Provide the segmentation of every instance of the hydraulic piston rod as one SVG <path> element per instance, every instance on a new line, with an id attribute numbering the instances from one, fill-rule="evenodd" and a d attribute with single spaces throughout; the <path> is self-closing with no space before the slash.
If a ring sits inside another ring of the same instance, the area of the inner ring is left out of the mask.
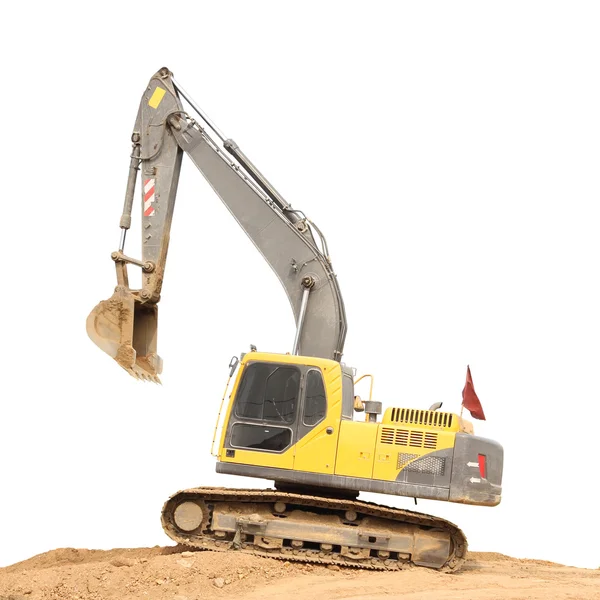
<path id="1" fill-rule="evenodd" d="M 298 355 L 299 346 L 299 342 L 302 331 L 303 326 L 308 302 L 308 297 L 310 293 L 311 287 L 304 287 L 300 310 L 294 342 L 292 353 L 294 355 Z"/>
<path id="2" fill-rule="evenodd" d="M 175 79 L 175 78 L 171 76 L 171 80 L 173 84 L 176 89 L 181 95 L 208 125 L 221 140 L 224 144 L 227 138 L 208 117 L 191 97 L 181 86 Z"/>
<path id="3" fill-rule="evenodd" d="M 180 85 L 173 77 L 171 79 L 175 88 L 221 140 L 223 146 L 244 168 L 265 193 L 284 210 L 290 210 L 292 208 L 266 178 L 256 167 L 242 151 L 234 140 L 228 138 L 217 127 L 184 89 Z M 299 219 L 293 213 L 287 216 L 294 222 Z"/>
<path id="4" fill-rule="evenodd" d="M 123 210 L 122 216 L 120 221 L 121 233 L 119 247 L 119 251 L 123 252 L 125 243 L 126 231 L 131 227 L 131 214 L 134 197 L 137 174 L 141 160 L 140 157 L 140 133 L 134 132 L 132 136 L 133 147 L 131 157 L 127 184 Z"/>

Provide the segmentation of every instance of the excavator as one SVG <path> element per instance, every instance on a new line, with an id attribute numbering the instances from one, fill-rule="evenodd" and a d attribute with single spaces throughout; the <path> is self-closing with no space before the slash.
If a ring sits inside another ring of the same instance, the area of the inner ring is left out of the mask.
<path id="1" fill-rule="evenodd" d="M 157 352 L 158 311 L 180 169 L 184 153 L 189 157 L 279 278 L 290 301 L 296 326 L 291 352 L 260 352 L 254 347 L 229 362 L 229 378 L 217 417 L 213 447 L 222 420 L 216 465 L 216 472 L 273 481 L 274 487 L 262 490 L 202 487 L 178 491 L 164 503 L 161 518 L 164 531 L 175 542 L 196 549 L 245 552 L 279 559 L 378 570 L 398 570 L 414 566 L 450 571 L 458 570 L 466 557 L 467 539 L 458 527 L 442 518 L 360 500 L 359 491 L 483 506 L 497 506 L 501 499 L 503 448 L 498 442 L 474 435 L 472 423 L 454 413 L 440 411 L 441 402 L 426 409 L 383 406 L 372 399 L 373 377 L 367 374 L 356 379 L 356 370 L 342 362 L 347 326 L 345 308 L 324 235 L 313 221 L 286 201 L 233 140 L 218 129 L 165 67 L 151 78 L 141 100 L 132 136 L 132 147 L 118 250 L 112 253 L 118 279 L 113 296 L 94 307 L 85 324 L 91 340 L 135 378 L 157 382 L 164 366 Z M 126 234 L 130 227 L 138 171 L 141 179 L 142 259 L 124 254 Z M 141 289 L 129 288 L 127 265 L 141 268 Z M 355 394 L 355 384 L 370 376 L 370 397 L 368 401 Z M 225 411 L 221 416 L 232 378 L 233 382 Z"/>

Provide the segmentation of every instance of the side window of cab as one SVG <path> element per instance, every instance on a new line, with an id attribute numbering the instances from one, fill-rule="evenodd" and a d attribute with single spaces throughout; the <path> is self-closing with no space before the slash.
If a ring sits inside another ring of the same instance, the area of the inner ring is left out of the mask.
<path id="1" fill-rule="evenodd" d="M 303 420 L 303 424 L 307 426 L 314 426 L 324 419 L 326 415 L 327 407 L 325 389 L 322 375 L 320 370 L 312 369 L 307 372 L 306 379 L 306 387 L 304 403 Z"/>

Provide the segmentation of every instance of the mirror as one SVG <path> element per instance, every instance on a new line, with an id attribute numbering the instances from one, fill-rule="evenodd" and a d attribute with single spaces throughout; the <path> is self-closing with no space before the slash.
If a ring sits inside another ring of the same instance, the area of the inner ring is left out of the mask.
<path id="1" fill-rule="evenodd" d="M 237 356 L 233 356 L 230 361 L 229 366 L 230 370 L 229 377 L 233 377 L 232 376 L 239 362 Z"/>

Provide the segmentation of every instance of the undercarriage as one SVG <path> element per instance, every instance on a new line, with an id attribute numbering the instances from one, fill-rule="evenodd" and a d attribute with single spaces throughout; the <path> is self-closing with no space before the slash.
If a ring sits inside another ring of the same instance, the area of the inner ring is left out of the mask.
<path id="1" fill-rule="evenodd" d="M 180 544 L 199 549 L 219 551 L 238 551 L 291 561 L 339 565 L 378 570 L 397 570 L 413 566 L 427 567 L 446 571 L 456 571 L 465 559 L 467 543 L 462 530 L 446 520 L 415 512 L 382 506 L 353 499 L 335 498 L 274 490 L 254 490 L 211 488 L 196 488 L 178 492 L 165 503 L 162 514 L 162 526 L 169 537 Z"/>

